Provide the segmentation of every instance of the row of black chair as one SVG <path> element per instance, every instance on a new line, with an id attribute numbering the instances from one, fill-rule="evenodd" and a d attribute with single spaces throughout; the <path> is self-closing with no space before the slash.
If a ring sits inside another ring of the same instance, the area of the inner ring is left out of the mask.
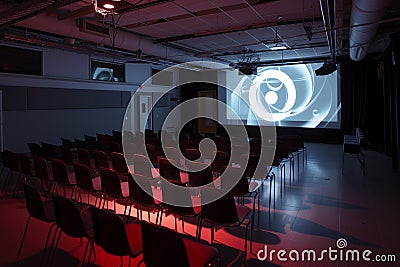
<path id="1" fill-rule="evenodd" d="M 34 188 L 24 183 L 24 188 L 28 213 L 28 218 L 18 253 L 20 255 L 31 217 L 51 224 L 46 240 L 41 265 L 46 262 L 52 264 L 62 234 L 76 238 L 87 238 L 82 264 L 90 262 L 92 251 L 95 259 L 95 245 L 112 255 L 121 257 L 121 266 L 123 265 L 122 256 L 128 256 L 130 265 L 131 259 L 142 255 L 145 266 L 205 266 L 219 259 L 218 250 L 212 246 L 205 244 L 176 232 L 168 228 L 142 221 L 136 221 L 125 224 L 119 215 L 93 206 L 83 205 L 69 199 L 53 195 L 47 202 L 43 202 L 39 192 Z M 52 246 L 47 248 L 50 241 Z M 89 249 L 89 255 L 86 257 Z"/>

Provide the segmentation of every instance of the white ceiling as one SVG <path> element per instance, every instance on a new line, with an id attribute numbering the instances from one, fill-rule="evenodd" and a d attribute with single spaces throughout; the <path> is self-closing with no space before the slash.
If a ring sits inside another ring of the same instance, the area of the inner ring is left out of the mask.
<path id="1" fill-rule="evenodd" d="M 92 1 L 60 0 L 47 1 L 37 0 L 7 0 L 0 3 L 0 25 L 3 32 L 17 35 L 19 30 L 34 34 L 26 39 L 45 38 L 46 33 L 50 33 L 52 40 L 44 43 L 50 46 L 52 42 L 57 43 L 64 42 L 62 46 L 71 46 L 98 49 L 102 47 L 111 47 L 110 51 L 123 51 L 129 61 L 129 51 L 134 55 L 137 49 L 143 50 L 143 59 L 172 61 L 177 62 L 196 59 L 201 60 L 213 60 L 233 64 L 247 61 L 264 63 L 319 59 L 331 59 L 348 54 L 348 28 L 351 12 L 351 0 L 235 0 L 131 0 L 114 2 L 117 14 L 104 16 L 95 13 Z M 91 21 L 97 21 L 104 25 L 109 25 L 116 30 L 111 30 L 109 37 L 97 37 L 81 34 L 75 20 L 84 18 Z M 337 9 L 329 14 L 325 11 L 326 16 L 332 15 L 335 19 L 329 25 L 321 10 L 327 6 Z M 399 17 L 398 1 L 394 1 L 393 7 L 389 8 L 387 13 L 389 17 Z M 335 23 L 336 39 L 330 47 L 328 28 L 334 26 Z M 309 41 L 304 26 L 310 26 L 313 37 Z M 285 50 L 274 51 L 270 49 L 278 44 L 286 46 Z M 75 40 L 66 45 L 64 36 Z M 52 2 L 40 8 L 37 3 Z M 103 0 L 98 0 L 98 5 L 101 6 Z M 23 36 L 17 40 L 23 42 Z M 398 31 L 396 27 L 390 31 Z M 333 47 L 335 54 L 331 53 Z"/>

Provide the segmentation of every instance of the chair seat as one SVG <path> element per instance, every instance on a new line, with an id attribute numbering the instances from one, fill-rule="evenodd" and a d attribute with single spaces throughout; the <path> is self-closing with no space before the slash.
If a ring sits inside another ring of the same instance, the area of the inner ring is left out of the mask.
<path id="1" fill-rule="evenodd" d="M 141 225 L 137 223 L 128 223 L 130 224 L 125 224 L 125 228 L 127 236 L 128 236 L 128 240 L 130 244 L 130 248 L 133 255 L 138 255 L 142 250 L 142 241 L 141 243 L 142 238 L 141 229 Z"/>
<path id="2" fill-rule="evenodd" d="M 236 208 L 238 216 L 240 223 L 241 224 L 246 218 L 250 213 L 251 212 L 251 208 L 248 208 L 250 207 L 240 205 L 236 205 Z"/>
<path id="3" fill-rule="evenodd" d="M 201 267 L 208 266 L 208 262 L 209 263 L 218 256 L 218 250 L 215 248 L 211 246 L 200 243 L 196 241 L 190 240 L 192 239 L 183 238 L 184 243 L 186 248 L 187 254 L 189 261 L 191 267 Z"/>

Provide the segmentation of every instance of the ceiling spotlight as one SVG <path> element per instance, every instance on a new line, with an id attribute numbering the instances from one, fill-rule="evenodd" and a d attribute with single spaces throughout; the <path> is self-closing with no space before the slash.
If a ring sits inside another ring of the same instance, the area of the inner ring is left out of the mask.
<path id="1" fill-rule="evenodd" d="M 105 3 L 103 6 L 104 8 L 109 9 L 109 10 L 114 9 L 115 6 L 114 5 L 109 3 Z"/>

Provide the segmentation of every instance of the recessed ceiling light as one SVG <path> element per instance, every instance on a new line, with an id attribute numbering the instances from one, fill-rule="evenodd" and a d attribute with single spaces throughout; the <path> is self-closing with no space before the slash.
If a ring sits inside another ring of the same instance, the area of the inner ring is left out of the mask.
<path id="1" fill-rule="evenodd" d="M 269 47 L 270 50 L 283 50 L 287 49 L 287 47 L 283 45 L 277 45 Z"/>
<path id="2" fill-rule="evenodd" d="M 115 6 L 113 4 L 107 3 L 103 5 L 104 8 L 109 9 L 114 9 Z"/>

